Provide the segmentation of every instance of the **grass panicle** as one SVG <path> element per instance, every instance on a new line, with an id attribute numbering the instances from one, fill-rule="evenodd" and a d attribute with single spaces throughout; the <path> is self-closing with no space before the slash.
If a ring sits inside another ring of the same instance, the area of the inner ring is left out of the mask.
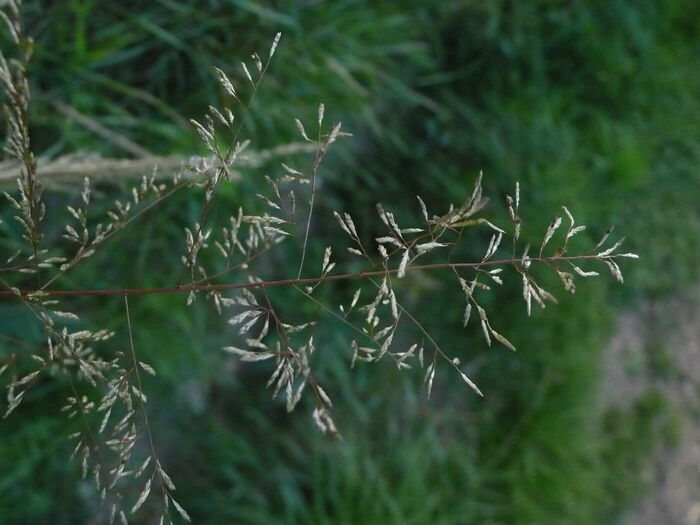
<path id="1" fill-rule="evenodd" d="M 15 301 L 41 329 L 46 344 L 32 353 L 18 351 L 0 370 L 8 378 L 6 419 L 17 409 L 40 380 L 68 379 L 72 390 L 60 412 L 82 421 L 81 430 L 72 434 L 73 458 L 81 464 L 83 478 L 90 477 L 112 521 L 151 507 L 161 514 L 161 522 L 172 522 L 175 514 L 190 522 L 189 513 L 174 499 L 175 486 L 162 463 L 149 422 L 148 378 L 159 373 L 158 368 L 139 359 L 139 331 L 150 328 L 130 314 L 130 304 L 141 296 L 171 293 L 186 294 L 183 309 L 200 299 L 211 302 L 213 309 L 237 332 L 223 350 L 243 362 L 261 362 L 270 369 L 267 384 L 273 397 L 281 396 L 289 413 L 303 402 L 310 406 L 313 425 L 322 433 L 340 439 L 331 384 L 323 384 L 316 371 L 319 325 L 338 323 L 354 335 L 347 343 L 349 366 L 385 361 L 400 370 L 420 368 L 429 397 L 438 372 L 444 370 L 479 396 L 489 395 L 459 358 L 430 334 L 406 302 L 403 283 L 423 274 L 443 272 L 451 276 L 454 288 L 464 294 L 464 305 L 442 305 L 459 310 L 464 326 L 477 323 L 487 346 L 497 344 L 513 352 L 516 346 L 501 332 L 507 321 L 488 309 L 488 292 L 514 278 L 522 283 L 523 308 L 530 316 L 533 304 L 542 308 L 558 299 L 542 285 L 544 272 L 553 272 L 566 292 L 575 293 L 576 279 L 597 276 L 599 267 L 607 268 L 615 280 L 623 282 L 621 260 L 638 256 L 620 251 L 624 237 L 609 243 L 612 229 L 589 251 L 570 252 L 569 240 L 583 230 L 567 207 L 562 208 L 569 224 L 564 233 L 562 216 L 555 217 L 543 234 L 537 257 L 529 256 L 529 246 L 521 246 L 520 237 L 526 226 L 521 219 L 521 185 L 504 202 L 509 214 L 500 221 L 482 215 L 488 204 L 481 173 L 463 202 L 433 215 L 430 200 L 419 198 L 413 219 L 399 218 L 388 205 L 377 203 L 374 229 L 383 231 L 370 243 L 371 234 L 358 227 L 348 211 L 326 212 L 318 207 L 324 160 L 339 140 L 349 137 L 339 122 L 326 125 L 327 108 L 319 104 L 315 126 L 294 121 L 302 140 L 311 146 L 312 156 L 305 164 L 279 163 L 276 174 L 267 177 L 268 191 L 256 195 L 257 203 L 231 213 L 223 224 L 212 223 L 219 193 L 240 183 L 235 170 L 245 162 L 250 141 L 245 136 L 245 125 L 281 39 L 278 32 L 264 60 L 256 53 L 236 76 L 247 79 L 248 97 L 227 72 L 215 68 L 215 75 L 230 104 L 220 107 L 210 106 L 202 119 L 190 121 L 209 157 L 198 157 L 165 181 L 154 171 L 146 175 L 100 217 L 92 210 L 100 196 L 86 176 L 76 204 L 67 206 L 68 219 L 58 239 L 47 236 L 44 223 L 61 221 L 48 211 L 31 143 L 28 116 L 30 97 L 27 79 L 33 42 L 23 35 L 18 1 L 10 0 L 1 18 L 15 43 L 16 59 L 0 55 L 0 69 L 7 127 L 6 154 L 18 163 L 17 190 L 5 194 L 21 229 L 17 252 L 8 254 L 0 275 L 2 301 Z M 202 194 L 198 218 L 185 229 L 182 268 L 169 287 L 77 288 L 70 276 L 98 251 L 119 250 L 119 233 L 137 224 L 143 215 L 183 192 Z M 128 348 L 117 347 L 114 331 L 94 328 L 73 310 L 76 298 L 123 296 Z M 327 247 L 320 258 L 310 248 L 316 222 L 336 222 L 348 245 L 338 253 Z M 278 304 L 273 289 L 294 289 L 314 314 L 306 319 Z M 333 306 L 319 297 L 320 290 L 343 282 L 349 282 L 355 291 L 349 301 Z M 285 261 L 286 278 L 270 278 L 269 263 L 283 253 L 297 258 Z M 488 237 L 478 259 L 457 260 L 462 247 L 483 240 Z M 148 444 L 145 450 L 137 444 L 144 439 Z M 513 246 L 503 246 L 509 236 Z"/>

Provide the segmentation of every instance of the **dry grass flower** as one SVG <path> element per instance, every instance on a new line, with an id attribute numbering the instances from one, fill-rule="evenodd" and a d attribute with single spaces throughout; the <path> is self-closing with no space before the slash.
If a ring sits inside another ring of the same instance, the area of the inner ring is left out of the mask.
<path id="1" fill-rule="evenodd" d="M 348 136 L 339 123 L 326 125 L 326 106 L 320 105 L 315 123 L 295 122 L 301 139 L 314 150 L 308 166 L 280 164 L 277 175 L 267 178 L 269 193 L 258 195 L 263 211 L 236 210 L 222 228 L 208 224 L 221 185 L 236 184 L 235 169 L 245 158 L 249 141 L 242 138 L 243 125 L 281 39 L 278 32 L 264 58 L 253 54 L 252 63 L 240 65 L 252 93 L 246 101 L 224 70 L 216 69 L 215 74 L 233 106 L 209 109 L 202 119 L 190 121 L 210 156 L 196 159 L 166 182 L 149 173 L 95 225 L 87 217 L 94 196 L 89 178 L 84 178 L 79 206 L 67 206 L 71 221 L 64 225 L 63 238 L 75 248 L 68 258 L 45 240 L 42 227 L 47 213 L 30 137 L 27 113 L 30 97 L 27 75 L 33 42 L 23 34 L 18 0 L 10 0 L 0 17 L 16 45 L 16 56 L 11 59 L 0 53 L 0 70 L 7 130 L 5 153 L 20 164 L 16 191 L 4 193 L 22 230 L 22 248 L 8 257 L 0 275 L 1 300 L 14 301 L 26 309 L 43 329 L 46 344 L 32 353 L 19 352 L 0 369 L 8 381 L 6 418 L 19 407 L 39 376 L 68 378 L 72 391 L 63 409 L 67 417 L 83 420 L 83 430 L 70 436 L 74 443 L 73 457 L 82 464 L 83 476 L 92 478 L 112 521 L 124 521 L 148 503 L 161 511 L 161 523 L 170 523 L 176 515 L 189 522 L 189 515 L 175 499 L 175 485 L 159 459 L 148 421 L 148 397 L 141 376 L 158 374 L 153 366 L 139 359 L 129 307 L 131 298 L 145 294 L 180 293 L 189 306 L 196 300 L 209 300 L 239 335 L 222 349 L 243 362 L 268 361 L 270 373 L 267 385 L 273 397 L 283 396 L 290 412 L 305 398 L 313 405 L 312 421 L 319 431 L 339 439 L 341 434 L 333 418 L 334 402 L 314 374 L 315 336 L 319 323 L 334 321 L 347 325 L 356 336 L 348 344 L 351 365 L 388 361 L 399 369 L 421 368 L 428 397 L 439 369 L 449 370 L 475 394 L 485 395 L 448 349 L 443 349 L 404 304 L 395 283 L 417 272 L 449 271 L 464 294 L 463 323 L 478 322 L 486 343 L 516 350 L 481 302 L 482 295 L 512 277 L 521 280 L 525 312 L 557 302 L 553 294 L 542 287 L 531 271 L 536 265 L 555 272 L 567 292 L 574 293 L 576 277 L 598 276 L 590 265 L 606 266 L 616 280 L 623 281 L 619 260 L 638 255 L 618 252 L 624 238 L 608 244 L 611 228 L 591 251 L 569 254 L 568 241 L 586 227 L 577 224 L 568 208 L 562 208 L 569 227 L 562 233 L 563 218 L 557 215 L 543 234 L 537 257 L 517 245 L 521 231 L 519 184 L 506 200 L 508 215 L 501 227 L 478 215 L 488 203 L 479 174 L 465 202 L 434 215 L 419 196 L 414 222 L 401 225 L 390 208 L 377 203 L 377 220 L 385 232 L 366 247 L 352 217 L 344 211 L 332 212 L 340 233 L 347 238 L 347 252 L 335 253 L 328 246 L 321 260 L 313 260 L 308 247 L 314 220 L 322 161 L 338 140 Z M 52 286 L 141 215 L 179 191 L 201 192 L 203 200 L 199 220 L 184 230 L 181 273 L 176 281 L 166 288 L 83 289 L 59 290 Z M 69 298 L 84 295 L 122 296 L 129 344 L 127 349 L 108 349 L 114 333 L 104 330 L 76 329 L 81 320 L 70 308 Z M 284 242 L 299 244 L 300 256 L 288 278 L 268 281 L 256 273 L 256 262 Z M 317 318 L 300 321 L 278 307 L 267 290 L 287 286 L 318 308 Z M 481 258 L 475 261 L 452 262 L 450 253 L 474 227 L 492 233 Z M 317 298 L 316 289 L 343 280 L 358 283 L 350 300 L 334 307 Z M 340 271 L 348 259 L 364 261 L 365 270 Z M 395 336 L 405 325 L 418 336 L 408 343 Z M 79 395 L 75 383 L 91 384 L 95 396 Z M 123 487 L 138 484 L 138 496 L 130 500 Z M 223 264 L 224 272 L 205 262 L 214 259 Z M 503 239 L 511 236 L 513 248 L 503 249 Z M 146 452 L 136 445 L 140 439 L 147 443 Z"/>

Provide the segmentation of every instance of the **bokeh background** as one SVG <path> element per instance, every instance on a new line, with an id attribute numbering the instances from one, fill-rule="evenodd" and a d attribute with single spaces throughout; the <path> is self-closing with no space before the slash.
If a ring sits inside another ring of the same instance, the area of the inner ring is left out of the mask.
<path id="1" fill-rule="evenodd" d="M 243 132 L 257 150 L 299 140 L 293 118 L 312 123 L 319 103 L 354 136 L 339 142 L 324 163 L 318 213 L 349 210 L 369 240 L 379 231 L 374 204 L 379 199 L 406 219 L 419 216 L 416 193 L 436 212 L 466 198 L 479 171 L 484 170 L 489 218 L 505 224 L 504 196 L 520 181 L 525 240 L 537 244 L 551 218 L 566 204 L 580 223 L 590 226 L 579 242 L 594 244 L 612 223 L 642 260 L 624 266 L 624 287 L 608 276 L 580 283 L 571 297 L 550 281 L 561 304 L 527 318 L 516 278 L 484 298 L 495 324 L 518 346 L 518 353 L 487 347 L 476 328 L 461 328 L 463 298 L 448 276 L 429 275 L 401 285 L 407 305 L 450 352 L 468 364 L 486 398 L 476 398 L 453 374 L 439 373 L 431 400 L 425 400 L 420 373 L 398 373 L 390 364 L 349 368 L 348 334 L 339 326 L 319 333 L 318 371 L 333 398 L 344 441 L 337 442 L 316 434 L 306 405 L 290 416 L 265 388 L 267 366 L 237 366 L 220 351 L 233 334 L 205 303 L 186 310 L 181 296 L 135 298 L 131 305 L 140 357 L 160 372 L 146 384 L 156 445 L 178 487 L 179 500 L 199 524 L 571 524 L 696 523 L 700 464 L 686 461 L 685 496 L 660 497 L 668 471 L 696 426 L 697 328 L 700 209 L 700 4 L 692 0 L 369 1 L 129 0 L 24 1 L 25 24 L 37 45 L 31 72 L 33 141 L 36 152 L 47 160 L 84 157 L 133 158 L 137 153 L 94 132 L 77 113 L 157 156 L 204 154 L 187 120 L 227 101 L 211 70 L 217 65 L 242 86 L 246 84 L 238 62 L 257 50 L 265 54 L 276 31 L 284 35 Z M 58 380 L 39 384 L 18 411 L 0 425 L 0 523 L 99 523 L 99 507 L 90 481 L 81 481 L 79 463 L 67 461 L 72 446 L 66 437 L 76 424 L 57 413 L 67 390 Z M 183 227 L 198 220 L 201 195 L 181 195 L 125 233 L 60 283 L 65 287 L 155 286 L 172 284 L 179 274 Z M 240 182 L 219 194 L 220 218 L 241 204 L 252 205 L 271 165 L 245 171 Z M 121 300 L 72 302 L 91 326 L 114 328 L 124 345 L 125 327 Z M 16 304 L 0 303 L 0 333 L 42 338 Z M 316 260 L 339 231 L 333 221 L 316 221 L 310 250 Z M 116 175 L 98 188 L 107 202 L 130 184 Z M 65 182 L 48 196 L 57 210 L 78 191 Z M 277 294 L 282 310 L 312 312 L 293 294 Z M 269 276 L 297 271 L 282 255 L 265 270 Z M 322 292 L 330 302 L 353 293 L 341 287 Z M 7 340 L 0 340 L 0 357 L 20 350 Z M 480 253 L 489 237 L 475 235 L 473 254 Z M 670 521 L 654 521 L 655 512 L 667 512 Z M 151 523 L 148 509 L 136 523 Z M 301 166 L 304 156 L 287 159 Z"/>

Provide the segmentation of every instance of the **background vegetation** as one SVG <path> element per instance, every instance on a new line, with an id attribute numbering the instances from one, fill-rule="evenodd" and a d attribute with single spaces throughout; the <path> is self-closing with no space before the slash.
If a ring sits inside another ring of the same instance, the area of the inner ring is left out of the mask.
<path id="1" fill-rule="evenodd" d="M 677 420 L 661 394 L 647 396 L 627 411 L 603 411 L 598 398 L 599 354 L 619 310 L 647 297 L 668 294 L 698 279 L 700 127 L 700 6 L 691 0 L 635 2 L 607 1 L 324 1 L 156 0 L 150 2 L 82 0 L 55 2 L 25 1 L 26 26 L 37 42 L 33 73 L 35 150 L 48 158 L 95 151 L 107 157 L 130 155 L 61 112 L 62 103 L 155 154 L 192 154 L 200 148 L 187 122 L 224 97 L 211 72 L 213 65 L 239 76 L 238 60 L 266 48 L 278 29 L 285 35 L 245 130 L 257 149 L 297 140 L 293 119 L 312 120 L 319 102 L 355 136 L 338 144 L 322 170 L 322 209 L 350 210 L 370 238 L 378 197 L 404 215 L 416 216 L 415 193 L 436 210 L 463 199 L 481 168 L 493 216 L 504 216 L 503 197 L 519 180 L 523 189 L 524 234 L 536 242 L 562 203 L 590 228 L 587 241 L 595 243 L 609 223 L 619 226 L 643 261 L 627 268 L 624 290 L 607 279 L 580 284 L 575 297 L 557 293 L 561 304 L 527 319 L 515 285 L 495 292 L 489 305 L 519 350 L 516 354 L 486 349 L 477 334 L 460 329 L 461 299 L 453 287 L 432 274 L 406 286 L 410 304 L 440 341 L 470 363 L 486 398 L 479 400 L 450 377 L 439 377 L 431 401 L 425 401 L 417 374 L 400 375 L 388 366 L 348 369 L 350 354 L 341 331 L 323 333 L 322 377 L 332 388 L 345 441 L 338 443 L 316 435 L 307 417 L 291 416 L 264 391 L 264 375 L 257 366 L 237 367 L 220 354 L 230 335 L 205 306 L 186 311 L 179 297 L 145 297 L 131 304 L 143 360 L 153 363 L 160 373 L 148 383 L 151 424 L 165 464 L 178 483 L 179 499 L 198 523 L 592 524 L 617 522 L 643 486 L 639 474 L 650 451 L 673 441 Z M 98 504 L 89 483 L 79 481 L 79 465 L 65 461 L 71 450 L 57 386 L 45 385 L 0 428 L 0 520 L 4 523 L 88 523 Z M 105 248 L 103 254 L 64 281 L 63 286 L 169 285 L 178 276 L 182 226 L 198 220 L 199 199 L 183 195 Z M 80 307 L 92 310 L 91 323 L 124 331 L 120 300 L 90 300 Z M 251 199 L 269 166 L 245 174 L 244 181 L 221 197 L 220 207 L 230 210 Z M 0 332 L 11 337 L 28 324 L 9 301 L 0 304 Z M 318 223 L 313 237 L 327 240 L 338 228 Z M 54 196 L 56 207 L 72 197 L 70 189 Z M 0 354 L 17 350 L 9 341 L 0 339 Z M 119 190 L 106 183 L 100 189 L 107 198 Z M 292 294 L 286 300 L 290 310 L 298 307 Z M 328 300 L 349 291 L 335 289 Z"/>

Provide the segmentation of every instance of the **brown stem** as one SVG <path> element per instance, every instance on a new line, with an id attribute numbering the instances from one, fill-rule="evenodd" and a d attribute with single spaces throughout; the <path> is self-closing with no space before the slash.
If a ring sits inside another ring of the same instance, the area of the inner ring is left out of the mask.
<path id="1" fill-rule="evenodd" d="M 176 293 L 188 293 L 192 291 L 218 291 L 286 286 L 303 285 L 342 280 L 359 279 L 397 273 L 399 269 L 364 271 L 305 278 L 293 278 L 255 282 L 224 284 L 204 284 L 146 288 L 85 289 L 65 290 L 4 290 L 0 291 L 0 297 L 17 296 L 25 297 L 34 295 L 43 296 L 109 296 L 129 294 L 136 295 Z M 520 264 L 521 258 L 507 259 L 465 263 L 440 263 L 409 266 L 405 271 L 447 269 L 448 268 L 478 268 L 486 266 L 491 266 L 511 264 Z M 556 261 L 567 261 L 591 259 L 601 259 L 596 255 L 580 255 L 582 256 L 530 258 L 529 261 L 534 262 L 550 263 Z"/>

